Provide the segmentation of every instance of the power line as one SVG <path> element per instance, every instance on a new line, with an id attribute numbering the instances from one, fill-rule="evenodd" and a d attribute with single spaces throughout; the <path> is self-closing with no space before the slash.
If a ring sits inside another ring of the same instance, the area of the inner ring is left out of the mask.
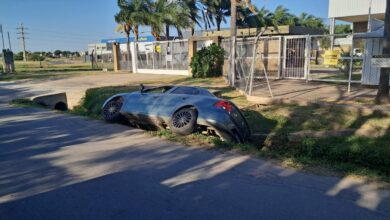
<path id="1" fill-rule="evenodd" d="M 26 52 L 25 35 L 28 34 L 24 31 L 27 30 L 23 27 L 23 23 L 22 22 L 20 28 L 17 28 L 20 32 L 17 33 L 21 36 L 17 39 L 21 39 L 23 50 L 23 59 L 25 63 L 27 60 Z"/>

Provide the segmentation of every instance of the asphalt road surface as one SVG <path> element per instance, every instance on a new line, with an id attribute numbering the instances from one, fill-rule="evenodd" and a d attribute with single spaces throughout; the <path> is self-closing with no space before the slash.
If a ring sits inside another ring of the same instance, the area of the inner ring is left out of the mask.
<path id="1" fill-rule="evenodd" d="M 17 219 L 159 219 L 350 219 L 390 219 L 390 193 L 356 179 L 348 177 L 339 178 L 314 175 L 280 167 L 269 162 L 234 153 L 225 153 L 183 146 L 150 136 L 139 130 L 119 125 L 112 125 L 102 122 L 40 109 L 11 107 L 7 104 L 8 100 L 23 91 L 16 91 L 0 86 L 0 220 Z"/>

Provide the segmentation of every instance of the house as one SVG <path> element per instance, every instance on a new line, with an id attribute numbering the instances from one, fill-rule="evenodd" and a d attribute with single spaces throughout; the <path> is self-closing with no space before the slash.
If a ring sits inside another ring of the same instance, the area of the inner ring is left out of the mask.
<path id="1" fill-rule="evenodd" d="M 330 34 L 334 34 L 336 21 L 352 23 L 354 38 L 356 39 L 360 38 L 364 45 L 362 80 L 362 85 L 378 85 L 380 72 L 379 68 L 372 67 L 371 62 L 372 55 L 378 55 L 382 53 L 382 39 L 384 31 L 383 27 L 386 7 L 386 0 L 329 0 L 329 13 L 328 13 L 330 21 Z"/>

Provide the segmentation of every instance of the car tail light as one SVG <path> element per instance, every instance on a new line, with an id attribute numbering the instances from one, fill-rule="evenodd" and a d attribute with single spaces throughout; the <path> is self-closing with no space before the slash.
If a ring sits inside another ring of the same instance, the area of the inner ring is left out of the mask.
<path id="1" fill-rule="evenodd" d="M 233 109 L 233 105 L 230 102 L 222 100 L 219 101 L 214 104 L 214 106 L 225 110 L 230 113 L 230 111 L 231 113 Z"/>

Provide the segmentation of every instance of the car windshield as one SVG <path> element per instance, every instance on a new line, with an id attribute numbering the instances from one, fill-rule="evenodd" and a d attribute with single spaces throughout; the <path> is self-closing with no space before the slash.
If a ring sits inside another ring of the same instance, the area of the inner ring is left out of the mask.
<path id="1" fill-rule="evenodd" d="M 155 93 L 159 94 L 164 93 L 171 89 L 173 87 L 171 86 L 162 86 L 164 87 L 159 87 L 147 89 L 146 89 L 142 92 L 146 93 L 157 94 Z"/>
<path id="2" fill-rule="evenodd" d="M 192 87 L 180 87 L 176 88 L 173 92 L 172 90 L 172 94 L 177 94 L 194 95 L 198 95 L 200 93 L 199 90 L 199 89 Z"/>

